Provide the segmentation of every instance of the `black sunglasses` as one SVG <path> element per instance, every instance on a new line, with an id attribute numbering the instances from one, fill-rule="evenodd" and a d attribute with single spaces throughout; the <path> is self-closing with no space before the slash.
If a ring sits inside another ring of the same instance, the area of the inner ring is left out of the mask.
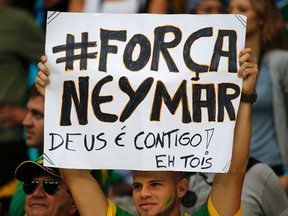
<path id="1" fill-rule="evenodd" d="M 42 187 L 46 193 L 50 195 L 54 195 L 60 188 L 60 184 L 59 182 L 55 180 L 48 179 L 46 180 L 33 180 L 25 181 L 23 185 L 23 190 L 25 194 L 29 195 L 33 193 L 36 190 L 40 183 L 41 183 Z"/>

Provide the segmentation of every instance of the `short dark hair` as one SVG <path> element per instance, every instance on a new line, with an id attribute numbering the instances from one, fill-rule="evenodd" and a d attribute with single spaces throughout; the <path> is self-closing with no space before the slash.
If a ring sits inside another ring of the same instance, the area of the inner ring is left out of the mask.
<path id="1" fill-rule="evenodd" d="M 30 86 L 29 86 L 27 90 L 27 93 L 29 97 L 33 97 L 42 96 L 38 91 L 34 84 Z"/>
<path id="2" fill-rule="evenodd" d="M 185 178 L 189 180 L 190 176 L 194 173 L 182 171 L 175 171 L 175 173 L 179 180 L 184 179 L 185 179 Z"/>

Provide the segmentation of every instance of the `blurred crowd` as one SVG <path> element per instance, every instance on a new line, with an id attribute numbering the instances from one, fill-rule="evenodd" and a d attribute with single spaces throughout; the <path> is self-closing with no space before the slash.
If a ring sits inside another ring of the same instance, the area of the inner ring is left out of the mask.
<path id="1" fill-rule="evenodd" d="M 288 0 L 24 0 L 0 0 L 0 174 L 0 216 L 13 215 L 24 215 L 25 195 L 21 193 L 22 185 L 14 178 L 14 171 L 19 164 L 27 159 L 36 160 L 43 152 L 44 114 L 44 98 L 33 90 L 34 80 L 39 70 L 37 64 L 44 53 L 45 45 L 46 11 L 110 13 L 144 13 L 167 14 L 244 14 L 247 18 L 246 47 L 250 47 L 259 67 L 259 75 L 255 91 L 258 95 L 257 102 L 253 105 L 252 120 L 252 135 L 249 161 L 242 194 L 243 210 L 243 216 L 263 215 L 268 216 L 287 215 L 288 203 L 287 197 L 288 191 L 288 53 L 287 48 L 288 42 Z M 102 183 L 106 195 L 116 203 L 131 212 L 132 215 L 138 215 L 132 200 L 132 179 L 131 172 L 127 170 L 103 170 L 99 173 L 95 172 L 95 178 L 103 180 L 103 175 L 109 179 Z M 182 202 L 183 211 L 189 212 L 191 215 L 205 203 L 210 192 L 213 181 L 213 174 L 193 173 L 190 177 L 189 190 Z"/>

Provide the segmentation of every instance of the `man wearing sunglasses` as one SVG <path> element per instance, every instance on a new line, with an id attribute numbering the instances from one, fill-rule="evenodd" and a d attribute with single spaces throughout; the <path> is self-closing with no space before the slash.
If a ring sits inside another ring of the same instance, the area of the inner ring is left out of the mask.
<path id="1" fill-rule="evenodd" d="M 23 122 L 23 124 L 26 130 L 26 145 L 33 148 L 37 149 L 38 153 L 41 154 L 43 153 L 44 131 L 44 100 L 45 100 L 43 95 L 39 94 L 35 86 L 33 84 L 28 90 L 29 99 L 27 105 L 27 110 L 28 112 Z M 16 191 L 13 196 L 11 202 L 9 212 L 9 216 L 21 216 L 25 214 L 24 209 L 24 204 L 25 194 L 23 194 L 22 183 L 19 183 L 17 186 Z M 101 187 L 106 196 L 108 196 L 108 194 L 112 178 L 112 170 L 93 170 L 93 175 L 101 185 Z"/>
<path id="2" fill-rule="evenodd" d="M 32 161 L 26 161 L 20 164 L 17 168 L 15 172 L 15 178 L 23 182 L 23 190 L 26 195 L 25 207 L 25 211 L 27 216 L 42 216 L 46 215 L 53 216 L 72 216 L 76 214 L 77 208 L 69 191 L 67 185 L 63 182 L 57 169 L 53 169 L 48 167 L 43 167 L 43 158 L 41 155 L 36 162 Z"/>

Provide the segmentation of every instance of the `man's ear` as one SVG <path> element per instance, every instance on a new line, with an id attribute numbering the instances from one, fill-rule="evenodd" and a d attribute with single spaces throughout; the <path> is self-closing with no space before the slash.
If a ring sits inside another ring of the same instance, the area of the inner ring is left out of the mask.
<path id="1" fill-rule="evenodd" d="M 189 184 L 189 180 L 187 178 L 183 178 L 183 180 L 182 178 L 178 184 L 178 197 L 182 198 L 187 193 Z"/>

